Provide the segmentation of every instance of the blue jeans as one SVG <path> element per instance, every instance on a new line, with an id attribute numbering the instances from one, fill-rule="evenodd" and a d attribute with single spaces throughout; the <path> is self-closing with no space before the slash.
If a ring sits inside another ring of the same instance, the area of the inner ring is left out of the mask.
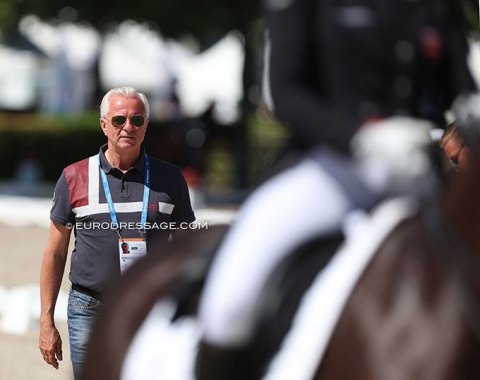
<path id="1" fill-rule="evenodd" d="M 79 380 L 80 376 L 81 366 L 83 365 L 88 347 L 89 336 L 94 324 L 97 315 L 101 305 L 101 302 L 90 296 L 71 289 L 69 296 L 67 316 L 68 320 L 68 327 L 70 346 L 70 354 L 73 370 L 75 380 Z"/>

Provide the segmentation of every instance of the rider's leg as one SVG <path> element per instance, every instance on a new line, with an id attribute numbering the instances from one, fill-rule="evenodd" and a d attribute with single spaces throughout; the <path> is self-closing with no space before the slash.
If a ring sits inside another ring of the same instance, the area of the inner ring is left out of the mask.
<path id="1" fill-rule="evenodd" d="M 217 253 L 217 257 L 210 272 L 200 305 L 199 318 L 203 329 L 205 341 L 216 346 L 234 348 L 242 346 L 250 339 L 256 318 L 257 299 L 272 269 L 289 253 L 300 244 L 308 239 L 323 233 L 327 234 L 340 226 L 343 217 L 351 207 L 350 201 L 343 195 L 343 191 L 332 177 L 313 159 L 305 159 L 296 166 L 274 177 L 256 190 L 243 206 L 234 225 Z"/>

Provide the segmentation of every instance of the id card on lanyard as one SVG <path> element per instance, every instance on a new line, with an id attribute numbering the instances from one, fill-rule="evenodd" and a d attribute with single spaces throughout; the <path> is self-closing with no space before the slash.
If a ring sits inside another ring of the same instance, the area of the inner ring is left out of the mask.
<path id="1" fill-rule="evenodd" d="M 119 247 L 120 268 L 122 274 L 136 262 L 140 259 L 146 256 L 146 243 L 145 238 L 120 238 L 118 243 Z"/>
<path id="2" fill-rule="evenodd" d="M 139 238 L 126 238 L 122 237 L 115 209 L 106 174 L 102 169 L 100 163 L 100 153 L 98 159 L 100 173 L 105 194 L 113 227 L 119 238 L 118 247 L 121 274 L 124 274 L 127 269 L 147 254 L 146 239 L 145 233 L 146 231 L 145 225 L 146 226 L 150 188 L 150 168 L 148 156 L 145 153 L 145 172 L 144 189 L 142 206 L 140 236 Z"/>

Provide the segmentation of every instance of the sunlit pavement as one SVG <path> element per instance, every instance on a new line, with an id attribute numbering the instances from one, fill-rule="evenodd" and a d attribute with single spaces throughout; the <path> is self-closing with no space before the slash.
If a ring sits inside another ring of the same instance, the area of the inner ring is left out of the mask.
<path id="1" fill-rule="evenodd" d="M 0 191 L 0 241 L 2 245 L 0 268 L 0 379 L 29 380 L 33 378 L 37 380 L 72 380 L 66 325 L 67 296 L 69 288 L 68 269 L 64 276 L 57 304 L 55 319 L 63 340 L 64 361 L 60 364 L 60 369 L 56 370 L 44 363 L 38 348 L 38 330 L 40 307 L 38 283 L 43 252 L 48 238 L 49 216 L 51 204 L 51 196 L 27 196 L 24 191 L 9 191 L 7 196 Z M 211 225 L 219 223 L 230 223 L 235 218 L 235 207 L 199 207 L 195 210 L 198 223 Z"/>
<path id="2" fill-rule="evenodd" d="M 15 272 L 27 270 L 20 260 L 22 256 L 34 256 L 40 265 L 44 247 L 48 236 L 49 216 L 51 205 L 51 199 L 44 197 L 33 197 L 10 195 L 0 195 L 0 224 L 11 231 L 17 231 L 19 237 L 14 237 L 10 231 L 7 236 L 0 235 L 9 242 L 2 241 L 2 246 L 8 248 L 2 252 L 3 260 L 0 281 L 0 331 L 6 333 L 23 334 L 37 324 L 39 313 L 39 299 L 38 278 L 40 267 L 38 266 L 31 268 L 37 272 L 32 278 L 33 282 L 16 284 L 6 284 L 9 274 L 13 276 Z M 201 208 L 195 211 L 199 226 L 207 226 L 220 223 L 229 223 L 235 218 L 235 210 L 231 209 L 209 208 Z M 61 321 L 66 320 L 66 308 L 67 292 L 62 290 L 59 297 L 56 318 Z M 29 234 L 30 228 L 36 228 L 36 235 L 42 234 L 42 241 Z M 30 249 L 29 244 L 34 243 Z M 29 242 L 29 238 L 35 240 Z M 12 267 L 8 268 L 10 262 Z"/>

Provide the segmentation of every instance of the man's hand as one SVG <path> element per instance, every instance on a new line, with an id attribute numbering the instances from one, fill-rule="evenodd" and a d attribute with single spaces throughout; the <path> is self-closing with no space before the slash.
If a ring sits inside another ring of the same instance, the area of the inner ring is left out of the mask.
<path id="1" fill-rule="evenodd" d="M 40 276 L 40 298 L 41 302 L 39 347 L 45 361 L 57 369 L 59 368 L 58 360 L 62 361 L 62 342 L 58 331 L 55 326 L 54 319 L 54 314 L 56 302 L 58 296 L 65 267 L 71 230 L 64 226 L 52 221 L 50 225 L 50 230 L 49 237 L 44 254 Z"/>
<path id="2" fill-rule="evenodd" d="M 39 341 L 39 348 L 46 363 L 52 366 L 56 369 L 60 368 L 59 367 L 59 361 L 63 361 L 62 348 L 62 341 L 59 333 L 55 326 L 49 327 L 41 327 Z"/>

